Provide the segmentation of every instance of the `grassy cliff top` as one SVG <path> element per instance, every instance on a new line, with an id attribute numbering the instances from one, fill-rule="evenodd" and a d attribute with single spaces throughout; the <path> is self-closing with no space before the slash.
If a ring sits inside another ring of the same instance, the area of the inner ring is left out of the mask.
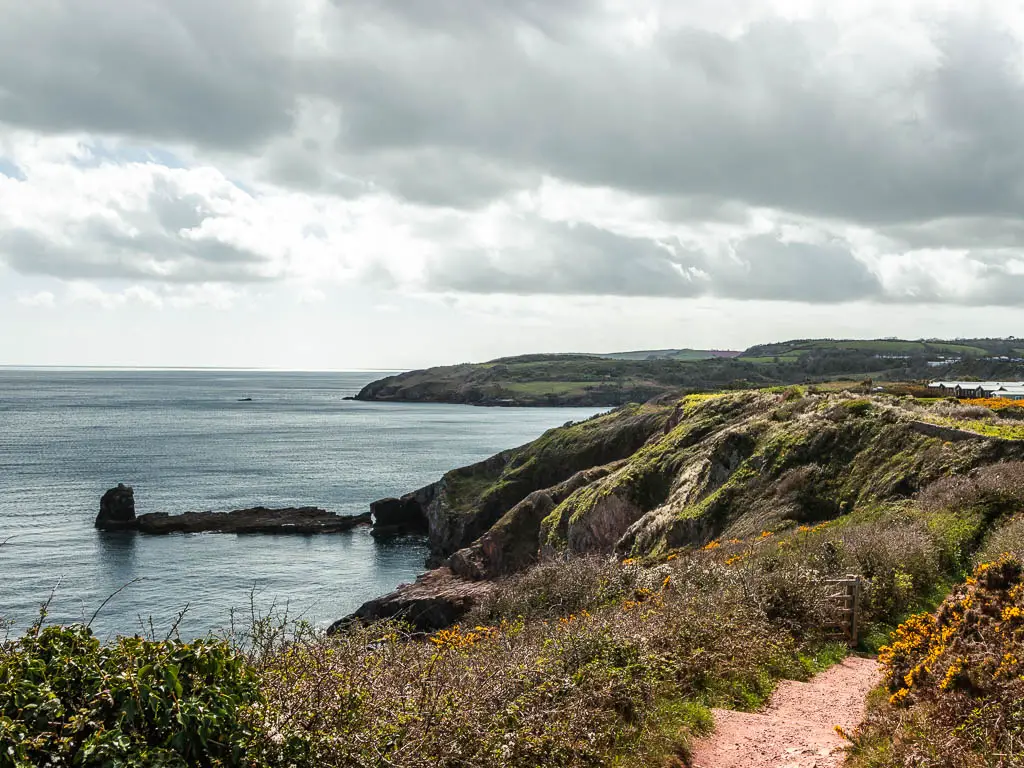
<path id="1" fill-rule="evenodd" d="M 773 371 L 758 365 L 727 358 L 711 358 L 695 360 L 663 358 L 638 360 L 579 355 L 528 355 L 475 364 L 464 364 L 419 370 L 385 378 L 368 385 L 357 397 L 362 400 L 447 402 L 486 405 L 541 405 L 612 406 L 644 401 L 681 390 L 772 385 L 779 380 Z"/>

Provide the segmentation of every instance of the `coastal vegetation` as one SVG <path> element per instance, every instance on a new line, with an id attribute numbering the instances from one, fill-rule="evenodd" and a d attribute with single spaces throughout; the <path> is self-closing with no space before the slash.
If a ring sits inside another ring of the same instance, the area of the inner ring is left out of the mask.
<path id="1" fill-rule="evenodd" d="M 987 768 L 991 766 L 1017 766 L 1024 763 L 1024 561 L 1024 540 L 1017 529 L 1015 550 L 979 564 L 967 582 L 956 588 L 935 612 L 913 615 L 899 627 L 879 655 L 885 667 L 886 688 L 873 697 L 867 722 L 851 738 L 853 745 L 851 764 L 855 768 L 894 768 L 911 765 L 957 768 Z"/>
<path id="2" fill-rule="evenodd" d="M 86 627 L 38 626 L 0 645 L 0 766 L 33 766 L 52 753 L 55 765 L 284 766 L 613 767 L 684 765 L 693 740 L 713 727 L 712 706 L 751 710 L 763 704 L 780 678 L 804 679 L 848 653 L 830 580 L 854 573 L 865 579 L 857 652 L 879 652 L 888 672 L 863 729 L 851 735 L 851 760 L 859 767 L 1019 765 L 1023 759 L 1019 729 L 1024 632 L 1020 558 L 1024 555 L 1024 443 L 987 433 L 978 424 L 1005 426 L 990 407 L 789 387 L 677 397 L 624 409 L 550 431 L 534 442 L 445 476 L 431 502 L 430 523 L 437 541 L 474 532 L 446 561 L 455 578 L 472 578 L 458 564 L 502 565 L 478 601 L 452 625 L 421 632 L 399 617 L 365 624 L 354 622 L 332 635 L 283 616 L 253 613 L 241 632 L 188 643 L 174 637 L 99 642 Z"/>
<path id="3" fill-rule="evenodd" d="M 896 510 L 867 512 L 843 520 L 725 540 L 656 557 L 622 562 L 594 556 L 547 562 L 506 581 L 459 626 L 416 636 L 400 623 L 386 622 L 332 637 L 270 617 L 259 618 L 233 643 L 124 640 L 105 648 L 82 627 L 45 627 L 7 645 L 0 656 L 1 742 L 11 766 L 39 765 L 39 756 L 63 747 L 68 763 L 85 765 L 438 766 L 644 766 L 684 760 L 692 740 L 711 729 L 710 706 L 757 709 L 780 678 L 803 679 L 847 653 L 829 632 L 832 621 L 824 578 L 854 570 L 872 573 L 865 608 L 867 649 L 909 614 L 934 605 L 945 585 L 957 579 L 980 530 L 946 514 L 936 498 L 928 505 L 907 504 Z M 187 747 L 206 759 L 179 759 L 177 750 Z"/>

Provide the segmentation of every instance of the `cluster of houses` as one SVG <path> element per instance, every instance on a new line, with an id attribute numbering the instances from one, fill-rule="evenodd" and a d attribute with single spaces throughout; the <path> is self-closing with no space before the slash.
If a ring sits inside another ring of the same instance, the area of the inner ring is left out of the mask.
<path id="1" fill-rule="evenodd" d="M 1015 400 L 1024 400 L 1024 382 L 960 381 L 937 381 L 929 384 L 929 389 L 935 390 L 939 395 L 965 399 L 980 398 L 1001 398 Z"/>

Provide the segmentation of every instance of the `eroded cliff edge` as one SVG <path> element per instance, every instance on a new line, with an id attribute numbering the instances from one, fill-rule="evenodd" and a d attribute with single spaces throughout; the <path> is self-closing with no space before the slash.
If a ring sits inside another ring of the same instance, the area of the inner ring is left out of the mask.
<path id="1" fill-rule="evenodd" d="M 364 620 L 404 614 L 426 630 L 436 623 L 416 620 L 418 602 L 445 593 L 460 595 L 461 605 L 479 596 L 486 587 L 464 588 L 461 584 L 480 584 L 523 569 L 543 557 L 564 557 L 587 553 L 640 557 L 703 544 L 718 538 L 741 537 L 840 517 L 854 510 L 910 498 L 922 488 L 944 475 L 966 475 L 985 465 L 1024 458 L 1024 441 L 1000 436 L 998 427 L 957 419 L 957 405 L 886 397 L 864 397 L 847 393 L 811 394 L 792 388 L 690 396 L 625 407 L 592 419 L 552 430 L 534 442 L 472 466 L 449 472 L 441 481 L 417 492 L 429 531 L 433 564 L 445 569 L 364 606 L 359 615 Z M 454 622 L 460 610 L 432 613 Z"/>

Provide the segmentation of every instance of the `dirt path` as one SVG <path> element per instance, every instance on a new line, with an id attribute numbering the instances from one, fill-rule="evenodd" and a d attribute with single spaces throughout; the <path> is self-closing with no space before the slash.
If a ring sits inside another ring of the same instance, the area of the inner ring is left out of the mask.
<path id="1" fill-rule="evenodd" d="M 864 715 L 866 695 L 879 682 L 879 669 L 875 660 L 850 657 L 807 682 L 785 681 L 779 685 L 767 709 L 758 713 L 745 713 L 715 709 L 716 732 L 695 745 L 692 762 L 693 768 L 835 768 L 843 762 L 843 756 L 839 749 L 845 743 L 833 729 L 837 724 L 849 731 L 859 724 Z"/>

